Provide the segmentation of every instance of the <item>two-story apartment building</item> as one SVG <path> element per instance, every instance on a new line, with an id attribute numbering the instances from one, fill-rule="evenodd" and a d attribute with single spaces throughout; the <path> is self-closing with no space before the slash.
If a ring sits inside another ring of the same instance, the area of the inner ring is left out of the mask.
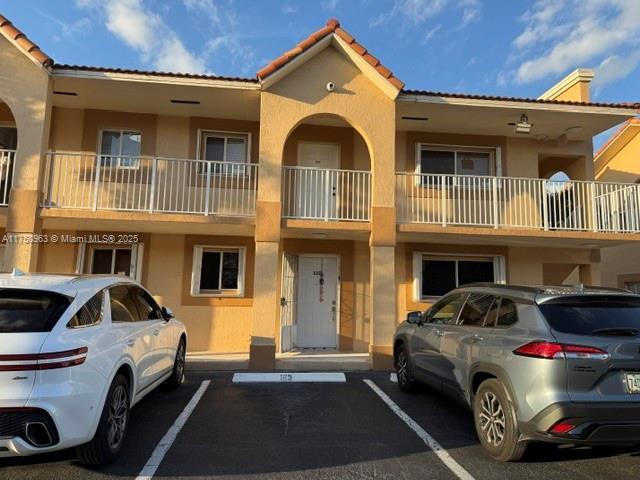
<path id="1" fill-rule="evenodd" d="M 612 202 L 631 201 L 618 193 L 627 186 L 594 182 L 592 136 L 634 115 L 640 105 L 591 103 L 589 97 L 590 71 L 578 70 L 536 100 L 409 90 L 385 65 L 333 20 L 248 79 L 56 64 L 7 20 L 0 17 L 0 87 L 3 159 L 0 175 L 1 222 L 7 233 L 5 268 L 50 272 L 122 273 L 136 277 L 177 313 L 190 330 L 190 351 L 249 352 L 251 368 L 273 369 L 276 353 L 303 348 L 369 353 L 374 368 L 390 367 L 393 329 L 409 310 L 422 309 L 451 288 L 468 282 L 561 283 L 573 276 L 586 284 L 599 283 L 599 248 L 639 240 L 638 223 L 612 223 Z M 548 180 L 558 172 L 565 172 L 572 181 Z M 41 242 L 16 241 L 34 233 Z M 634 202 L 629 215 L 638 213 Z"/>

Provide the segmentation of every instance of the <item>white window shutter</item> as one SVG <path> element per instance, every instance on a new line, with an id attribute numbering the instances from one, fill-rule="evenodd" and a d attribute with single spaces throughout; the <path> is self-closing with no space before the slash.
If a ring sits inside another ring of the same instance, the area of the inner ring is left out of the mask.
<path id="1" fill-rule="evenodd" d="M 506 264 L 504 256 L 495 256 L 493 261 L 494 273 L 494 279 L 495 283 L 504 284 L 506 283 Z"/>
<path id="2" fill-rule="evenodd" d="M 76 262 L 75 271 L 76 274 L 80 274 L 84 273 L 83 271 L 83 267 L 85 259 L 86 251 L 86 244 L 84 243 L 78 243 L 77 254 Z"/>
<path id="3" fill-rule="evenodd" d="M 421 291 L 422 289 L 422 254 L 418 252 L 413 252 L 413 260 L 412 264 L 413 268 L 412 276 L 413 280 L 413 300 L 416 302 L 420 302 L 422 299 Z"/>

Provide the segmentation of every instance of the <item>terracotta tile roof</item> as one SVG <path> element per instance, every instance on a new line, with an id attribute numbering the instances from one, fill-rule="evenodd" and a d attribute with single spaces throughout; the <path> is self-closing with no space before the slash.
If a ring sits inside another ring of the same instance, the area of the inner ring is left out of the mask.
<path id="1" fill-rule="evenodd" d="M 618 129 L 598 150 L 594 155 L 594 161 L 622 134 L 625 129 L 631 125 L 640 125 L 640 118 L 634 117 L 624 122 Z"/>
<path id="2" fill-rule="evenodd" d="M 31 56 L 46 68 L 48 68 L 52 66 L 54 62 L 52 58 L 47 55 L 21 31 L 14 26 L 6 17 L 0 15 L 0 32 L 7 37 L 14 41 Z"/>
<path id="3" fill-rule="evenodd" d="M 328 35 L 335 34 L 339 37 L 359 55 L 363 57 L 373 68 L 396 88 L 401 91 L 404 87 L 404 83 L 399 79 L 386 67 L 362 45 L 357 42 L 354 37 L 342 28 L 339 21 L 335 19 L 330 19 L 323 28 L 313 33 L 307 38 L 299 43 L 293 48 L 271 62 L 257 72 L 257 77 L 261 80 L 263 80 L 302 53 L 310 48 Z"/>
<path id="4" fill-rule="evenodd" d="M 554 104 L 601 107 L 620 108 L 640 110 L 640 103 L 609 103 L 587 102 L 579 102 L 563 100 L 550 100 L 529 98 L 486 95 L 473 94 L 453 93 L 419 90 L 404 89 L 401 93 L 411 95 L 457 98 L 462 98 L 482 100 L 521 102 L 531 103 Z"/>
<path id="5" fill-rule="evenodd" d="M 57 64 L 57 63 L 53 65 L 53 71 L 60 70 L 72 70 L 96 72 L 134 74 L 153 76 L 163 76 L 183 78 L 206 79 L 243 82 L 258 83 L 258 78 L 231 77 L 202 74 L 179 73 L 171 72 L 155 71 L 132 69 L 121 68 L 101 67 L 81 65 Z"/>

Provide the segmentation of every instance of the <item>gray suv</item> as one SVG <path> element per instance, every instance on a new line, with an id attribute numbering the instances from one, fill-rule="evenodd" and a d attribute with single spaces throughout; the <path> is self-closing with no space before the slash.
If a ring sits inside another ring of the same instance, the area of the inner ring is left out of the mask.
<path id="1" fill-rule="evenodd" d="M 488 453 L 499 461 L 516 461 L 522 457 L 528 444 L 533 441 L 579 444 L 640 444 L 640 296 L 622 290 L 576 287 L 533 287 L 492 284 L 472 284 L 453 290 L 425 312 L 411 312 L 398 328 L 394 337 L 394 352 L 399 388 L 405 392 L 413 391 L 416 381 L 423 382 L 460 400 L 472 408 L 478 437 Z"/>

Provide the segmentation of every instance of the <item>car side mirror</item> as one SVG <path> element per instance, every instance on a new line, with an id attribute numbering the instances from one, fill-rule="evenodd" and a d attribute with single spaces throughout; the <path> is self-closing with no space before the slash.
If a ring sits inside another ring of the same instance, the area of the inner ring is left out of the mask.
<path id="1" fill-rule="evenodd" d="M 169 308 L 165 306 L 161 306 L 161 311 L 163 319 L 167 321 L 172 319 L 175 317 L 173 311 Z"/>
<path id="2" fill-rule="evenodd" d="M 406 321 L 411 324 L 420 324 L 422 320 L 422 312 L 418 311 L 412 311 L 407 314 Z"/>

